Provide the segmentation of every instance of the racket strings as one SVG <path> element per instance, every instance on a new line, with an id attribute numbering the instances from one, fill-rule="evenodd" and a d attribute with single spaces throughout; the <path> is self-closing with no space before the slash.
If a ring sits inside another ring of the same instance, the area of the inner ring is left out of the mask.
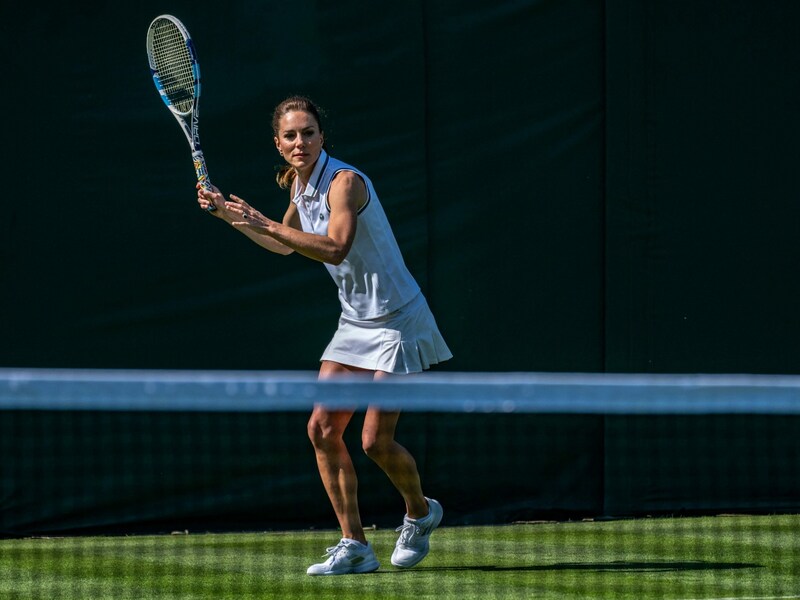
<path id="1" fill-rule="evenodd" d="M 187 47 L 186 41 L 180 31 L 171 21 L 163 20 L 154 25 L 152 33 L 152 53 L 153 61 L 166 97 L 173 106 L 181 112 L 187 113 L 192 110 L 195 87 L 195 75 L 192 58 Z"/>

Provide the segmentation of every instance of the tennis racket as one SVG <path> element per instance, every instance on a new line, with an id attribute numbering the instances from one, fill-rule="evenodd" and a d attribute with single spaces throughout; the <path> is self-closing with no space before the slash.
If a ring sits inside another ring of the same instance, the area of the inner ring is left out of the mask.
<path id="1" fill-rule="evenodd" d="M 148 28 L 146 45 L 150 68 L 154 83 L 163 101 L 180 125 L 190 145 L 197 179 L 204 189 L 212 189 L 203 153 L 201 149 L 198 128 L 198 110 L 201 87 L 200 69 L 195 48 L 189 33 L 185 26 L 174 16 L 164 14 L 155 18 Z M 216 210 L 212 205 L 208 210 Z"/>

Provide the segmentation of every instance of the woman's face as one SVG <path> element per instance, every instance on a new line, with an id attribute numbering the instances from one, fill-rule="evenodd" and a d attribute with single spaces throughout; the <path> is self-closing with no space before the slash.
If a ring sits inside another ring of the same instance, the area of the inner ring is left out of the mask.
<path id="1" fill-rule="evenodd" d="M 286 161 L 300 173 L 306 172 L 310 173 L 322 150 L 323 136 L 318 124 L 313 115 L 304 111 L 289 111 L 280 118 L 278 135 L 275 139 L 276 146 Z"/>

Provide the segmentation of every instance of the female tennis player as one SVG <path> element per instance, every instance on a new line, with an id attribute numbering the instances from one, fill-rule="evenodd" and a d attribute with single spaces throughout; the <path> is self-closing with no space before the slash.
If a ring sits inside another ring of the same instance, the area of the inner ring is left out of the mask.
<path id="1" fill-rule="evenodd" d="M 376 380 L 396 374 L 417 373 L 452 357 L 417 283 L 408 271 L 371 181 L 359 170 L 327 155 L 319 110 L 308 98 L 293 96 L 276 106 L 272 123 L 276 148 L 286 162 L 277 176 L 279 187 L 290 190 L 290 202 L 281 223 L 267 218 L 242 199 L 231 194 L 227 201 L 217 188 L 207 191 L 198 186 L 198 203 L 202 209 L 218 208 L 211 214 L 234 226 L 256 243 L 270 251 L 285 255 L 295 252 L 323 263 L 336 283 L 342 310 L 337 331 L 322 355 L 319 379 L 366 372 Z M 357 499 L 357 476 L 342 436 L 354 411 L 331 411 L 319 405 L 314 408 L 307 426 L 321 477 L 342 531 L 342 541 L 327 550 L 327 560 L 308 569 L 308 575 L 332 575 L 372 572 L 380 566 L 362 526 Z M 406 512 L 391 562 L 402 569 L 418 564 L 428 554 L 430 533 L 440 524 L 443 512 L 440 503 L 424 496 L 414 457 L 394 439 L 399 413 L 368 408 L 362 431 L 362 448 L 384 471 L 405 500 Z"/>

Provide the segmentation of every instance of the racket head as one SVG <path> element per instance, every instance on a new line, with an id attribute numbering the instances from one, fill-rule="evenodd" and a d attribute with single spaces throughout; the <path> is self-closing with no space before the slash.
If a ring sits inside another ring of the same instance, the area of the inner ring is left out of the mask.
<path id="1" fill-rule="evenodd" d="M 155 18 L 148 27 L 146 44 L 151 73 L 156 87 L 166 106 L 175 114 L 185 117 L 191 114 L 200 95 L 201 84 L 199 64 L 196 51 L 188 31 L 181 21 L 172 15 L 164 14 Z"/>

